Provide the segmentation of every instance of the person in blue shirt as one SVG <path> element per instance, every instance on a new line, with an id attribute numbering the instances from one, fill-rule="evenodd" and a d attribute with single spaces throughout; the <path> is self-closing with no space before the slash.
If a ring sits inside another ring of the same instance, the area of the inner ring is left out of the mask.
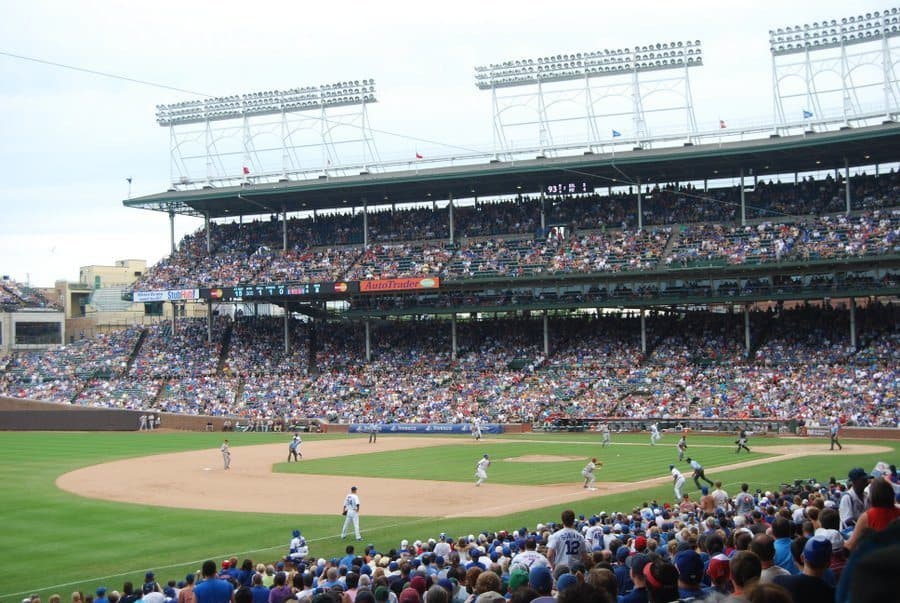
<path id="1" fill-rule="evenodd" d="M 349 571 L 353 566 L 354 562 L 356 559 L 355 553 L 355 549 L 353 545 L 348 545 L 345 549 L 346 555 L 340 559 L 339 563 L 339 567 L 345 567 Z"/>
<path id="2" fill-rule="evenodd" d="M 792 575 L 797 575 L 801 572 L 793 560 L 791 552 L 791 522 L 783 517 L 777 517 L 772 524 L 772 534 L 775 539 L 774 545 L 775 551 L 774 564 L 786 570 Z"/>
<path id="3" fill-rule="evenodd" d="M 231 603 L 233 600 L 233 587 L 228 581 L 217 578 L 217 567 L 215 561 L 208 560 L 203 563 L 201 571 L 202 577 L 201 582 L 194 587 L 194 594 L 196 603 Z"/>

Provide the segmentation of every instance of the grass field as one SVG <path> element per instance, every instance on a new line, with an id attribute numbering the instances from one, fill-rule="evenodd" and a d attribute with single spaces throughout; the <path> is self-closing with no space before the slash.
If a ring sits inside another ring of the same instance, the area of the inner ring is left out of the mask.
<path id="1" fill-rule="evenodd" d="M 284 501 L 284 514 L 236 513 L 173 509 L 86 499 L 55 488 L 55 478 L 73 469 L 112 460 L 167 452 L 217 448 L 222 434 L 196 433 L 33 433 L 1 432 L 0 437 L 0 471 L 3 487 L 0 497 L 0 516 L 4 530 L 0 541 L 8 557 L 0 579 L 0 603 L 18 603 L 29 593 L 68 595 L 73 590 L 92 592 L 99 585 L 120 589 L 125 580 L 140 582 L 146 569 L 156 570 L 159 580 L 180 579 L 207 558 L 219 560 L 231 555 L 271 562 L 284 554 L 291 529 L 301 527 L 315 556 L 331 557 L 343 552 L 339 515 L 304 515 L 304 496 Z M 596 434 L 532 434 L 499 438 L 507 443 L 474 442 L 462 436 L 458 445 L 443 445 L 409 451 L 387 452 L 275 465 L 278 471 L 472 481 L 474 462 L 485 451 L 495 459 L 490 471 L 490 483 L 529 484 L 576 482 L 585 459 L 593 455 L 606 462 L 598 480 L 629 482 L 667 474 L 668 464 L 676 461 L 675 436 L 668 433 L 658 447 L 649 447 L 646 435 L 617 435 L 611 448 L 601 449 Z M 362 515 L 362 526 L 366 541 L 383 551 L 396 546 L 402 538 L 423 539 L 445 532 L 456 535 L 491 529 L 512 529 L 558 518 L 562 508 L 574 507 L 577 514 L 627 509 L 648 499 L 670 500 L 672 487 L 664 485 L 498 517 L 441 519 L 440 501 L 423 501 L 423 510 L 433 517 L 413 518 Z M 719 471 L 715 468 L 749 457 L 733 453 L 733 437 L 691 436 L 689 452 L 706 466 L 709 478 L 722 481 L 731 493 L 743 481 L 767 490 L 797 478 L 843 476 L 853 466 L 871 467 L 879 460 L 895 461 L 900 442 L 864 441 L 891 447 L 892 455 L 823 455 L 771 462 L 739 470 Z M 228 434 L 234 447 L 267 443 L 287 443 L 283 434 Z M 753 458 L 763 458 L 768 444 L 801 446 L 822 441 L 752 439 Z M 580 459 L 546 463 L 510 462 L 512 457 L 536 454 L 572 457 Z M 304 441 L 346 436 L 309 436 Z M 170 494 L 178 500 L 177 484 Z"/>

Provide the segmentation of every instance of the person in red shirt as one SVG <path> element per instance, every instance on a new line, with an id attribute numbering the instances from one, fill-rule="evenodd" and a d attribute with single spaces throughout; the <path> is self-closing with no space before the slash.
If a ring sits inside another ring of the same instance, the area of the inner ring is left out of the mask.
<path id="1" fill-rule="evenodd" d="M 873 479 L 869 486 L 869 494 L 870 508 L 859 516 L 851 536 L 845 547 L 849 550 L 853 550 L 867 533 L 871 531 L 877 532 L 886 529 L 889 524 L 900 516 L 900 510 L 895 503 L 895 496 L 893 488 L 883 477 Z"/>

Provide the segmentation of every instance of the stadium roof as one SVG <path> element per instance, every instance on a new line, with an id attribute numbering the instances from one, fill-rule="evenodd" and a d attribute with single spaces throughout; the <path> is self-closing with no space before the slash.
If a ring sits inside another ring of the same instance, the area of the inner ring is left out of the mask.
<path id="1" fill-rule="evenodd" d="M 681 182 L 736 177 L 742 168 L 747 176 L 826 170 L 843 167 L 845 158 L 851 167 L 900 161 L 900 123 L 887 123 L 877 126 L 778 138 L 643 150 L 612 154 L 592 154 L 412 170 L 272 183 L 246 183 L 240 186 L 166 192 L 122 201 L 125 206 L 192 216 L 216 218 L 329 209 L 363 205 L 364 200 L 370 205 L 417 203 L 452 198 L 487 198 L 518 193 L 535 194 L 548 185 L 587 182 L 595 188 L 626 185 L 639 179 L 642 184 Z"/>

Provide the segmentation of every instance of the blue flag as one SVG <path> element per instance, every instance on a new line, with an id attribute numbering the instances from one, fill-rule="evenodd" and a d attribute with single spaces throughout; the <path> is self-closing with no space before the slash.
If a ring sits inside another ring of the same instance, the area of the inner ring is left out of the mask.
<path id="1" fill-rule="evenodd" d="M 612 131 L 612 136 L 615 137 L 621 137 L 621 133 L 618 131 L 614 129 Z"/>
<path id="2" fill-rule="evenodd" d="M 806 119 L 812 118 L 814 114 L 813 113 L 809 111 L 804 109 L 803 112 L 803 118 Z"/>

